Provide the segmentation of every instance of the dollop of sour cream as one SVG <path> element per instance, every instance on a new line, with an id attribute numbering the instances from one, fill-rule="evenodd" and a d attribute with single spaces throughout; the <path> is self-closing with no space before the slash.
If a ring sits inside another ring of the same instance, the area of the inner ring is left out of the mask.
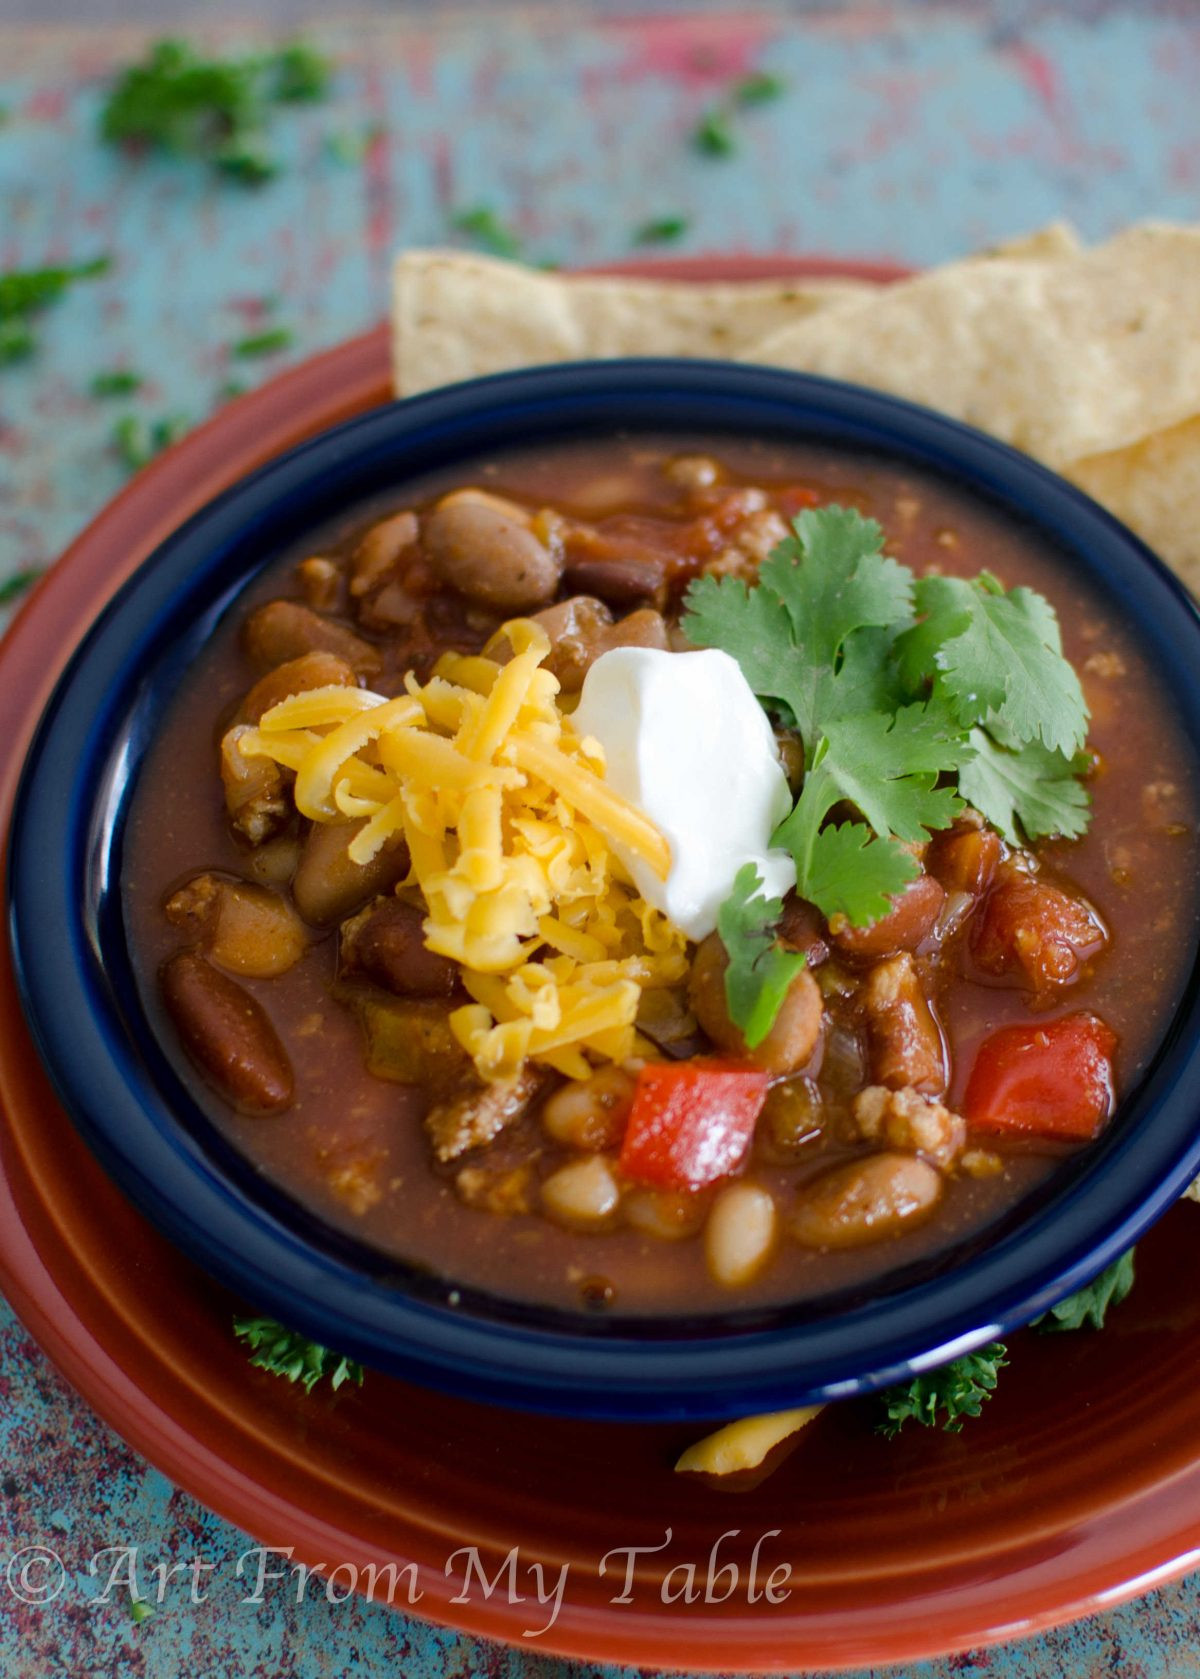
<path id="1" fill-rule="evenodd" d="M 735 659 L 718 649 L 679 653 L 632 647 L 613 649 L 597 659 L 587 673 L 573 723 L 579 735 L 594 737 L 605 751 L 607 783 L 649 817 L 669 842 L 672 862 L 668 875 L 662 880 L 645 863 L 616 849 L 640 893 L 689 937 L 697 941 L 715 930 L 719 905 L 729 895 L 736 872 L 747 862 L 755 862 L 768 896 L 781 896 L 796 882 L 792 856 L 770 846 L 771 834 L 791 809 L 792 800 L 769 723 Z"/>

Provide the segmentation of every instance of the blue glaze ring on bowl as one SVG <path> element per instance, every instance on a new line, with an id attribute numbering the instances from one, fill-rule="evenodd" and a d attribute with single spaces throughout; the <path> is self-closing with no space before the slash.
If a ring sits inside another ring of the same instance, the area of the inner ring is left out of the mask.
<path id="1" fill-rule="evenodd" d="M 333 1230 L 264 1179 L 204 1116 L 149 1027 L 138 994 L 119 895 L 124 827 L 139 764 L 182 675 L 243 586 L 315 525 L 426 472 L 512 445 L 631 430 L 768 437 L 867 452 L 938 473 L 1025 521 L 1075 563 L 1139 632 L 1192 740 L 1200 740 L 1200 618 L 1180 586 L 1143 545 L 1091 501 L 1025 456 L 961 425 L 891 397 L 809 376 L 716 362 L 657 360 L 566 365 L 496 376 L 390 405 L 332 429 L 247 478 L 201 511 L 157 550 L 118 593 L 75 655 L 52 698 L 28 756 L 10 837 L 10 916 L 19 983 L 35 1042 L 67 1111 L 113 1177 L 156 1225 L 220 1282 L 307 1335 L 394 1374 L 491 1402 L 606 1419 L 711 1418 L 864 1392 L 945 1360 L 1025 1322 L 1085 1282 L 1136 1240 L 1200 1170 L 1200 991 L 1196 962 L 1155 1056 L 1102 1139 L 996 1223 L 946 1253 L 820 1300 L 700 1318 L 595 1318 L 506 1301 L 395 1261 Z"/>

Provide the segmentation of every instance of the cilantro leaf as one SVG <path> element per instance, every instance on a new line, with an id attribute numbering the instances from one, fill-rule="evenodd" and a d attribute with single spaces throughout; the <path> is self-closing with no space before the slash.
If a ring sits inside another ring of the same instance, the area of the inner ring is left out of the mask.
<path id="1" fill-rule="evenodd" d="M 718 910 L 717 930 L 730 960 L 725 975 L 725 991 L 731 1020 L 741 1029 L 748 1047 L 755 1048 L 769 1033 L 792 981 L 807 962 L 803 953 L 781 950 L 773 932 L 783 910 L 782 900 L 765 897 L 763 882 L 753 861 L 738 870 L 731 893 Z"/>
<path id="2" fill-rule="evenodd" d="M 893 713 L 863 713 L 829 723 L 794 809 L 776 831 L 772 842 L 790 851 L 796 863 L 798 892 L 828 915 L 844 914 L 857 926 L 888 912 L 888 900 L 919 872 L 918 864 L 896 841 L 921 842 L 929 829 L 948 827 L 963 804 L 953 787 L 936 785 L 939 776 L 970 760 L 973 749 L 934 706 L 908 705 Z M 854 805 L 869 825 L 850 823 L 840 830 L 823 828 L 826 818 L 842 801 Z M 873 830 L 877 843 L 867 843 Z"/>
<path id="3" fill-rule="evenodd" d="M 865 823 L 848 821 L 839 826 L 831 824 L 820 828 L 813 838 L 806 862 L 801 895 L 821 909 L 826 916 L 843 915 L 854 926 L 866 926 L 890 912 L 892 899 L 921 871 L 917 862 L 902 844 L 876 837 Z"/>
<path id="4" fill-rule="evenodd" d="M 783 701 L 791 710 L 810 762 L 826 720 L 860 707 L 866 678 L 877 682 L 885 666 L 887 647 L 881 637 L 849 646 L 856 632 L 871 628 L 884 631 L 909 624 L 912 608 L 913 574 L 882 552 L 883 534 L 878 524 L 850 508 L 834 506 L 805 510 L 793 522 L 793 535 L 777 546 L 760 569 L 758 585 L 750 591 L 740 579 L 701 577 L 688 590 L 683 630 L 694 645 L 721 648 L 735 657 L 758 697 Z"/>
<path id="5" fill-rule="evenodd" d="M 775 101 L 786 92 L 787 82 L 781 77 L 766 70 L 752 73 L 741 80 L 733 90 L 734 102 L 740 106 L 755 106 Z"/>
<path id="6" fill-rule="evenodd" d="M 1104 1327 L 1107 1311 L 1125 1299 L 1132 1290 L 1135 1279 L 1134 1249 L 1130 1248 L 1088 1284 L 1063 1300 L 1033 1321 L 1033 1326 L 1045 1333 L 1073 1331 L 1086 1326 L 1099 1330 Z"/>
<path id="7" fill-rule="evenodd" d="M 364 1378 L 363 1367 L 358 1362 L 336 1353 L 268 1317 L 234 1317 L 233 1334 L 251 1350 L 251 1365 L 294 1382 L 299 1381 L 309 1393 L 323 1377 L 328 1377 L 334 1391 L 348 1381 L 361 1386 Z"/>
<path id="8" fill-rule="evenodd" d="M 1017 846 L 1050 834 L 1075 839 L 1087 829 L 1090 805 L 1089 794 L 1078 778 L 1087 763 L 1082 754 L 1071 759 L 1032 740 L 1018 749 L 1001 744 L 986 729 L 975 727 L 968 736 L 975 755 L 959 772 L 959 791 L 1009 843 Z"/>
<path id="9" fill-rule="evenodd" d="M 0 365 L 28 358 L 37 347 L 30 317 L 57 300 L 75 281 L 104 275 L 112 265 L 109 256 L 101 256 L 79 264 L 30 270 L 13 270 L 0 274 Z"/>
<path id="10" fill-rule="evenodd" d="M 1056 616 L 1044 597 L 1023 586 L 1007 591 L 986 571 L 973 581 L 936 575 L 916 581 L 916 608 L 922 620 L 901 639 L 898 649 L 902 669 L 913 688 L 932 678 L 934 696 L 941 696 L 964 728 L 994 717 L 1018 746 L 1040 739 L 1047 749 L 1073 756 L 1085 742 L 1088 713 L 1077 674 L 1063 655 Z"/>
<path id="11" fill-rule="evenodd" d="M 479 248 L 495 256 L 518 261 L 524 252 L 521 238 L 505 224 L 495 210 L 485 204 L 455 212 L 450 223 L 454 230 L 471 238 Z"/>
<path id="12" fill-rule="evenodd" d="M 143 381 L 138 373 L 126 369 L 117 369 L 95 373 L 88 385 L 91 396 L 101 399 L 109 397 L 133 394 L 139 389 Z"/>
<path id="13" fill-rule="evenodd" d="M 728 157 L 737 150 L 737 143 L 727 113 L 719 108 L 713 108 L 703 114 L 693 132 L 692 141 L 694 148 L 702 154 L 712 157 Z"/>
<path id="14" fill-rule="evenodd" d="M 682 238 L 687 232 L 690 224 L 688 217 L 678 214 L 673 214 L 650 219 L 640 224 L 635 230 L 633 236 L 634 243 L 639 245 L 672 242 Z"/>
<path id="15" fill-rule="evenodd" d="M 295 334 L 286 326 L 277 326 L 243 338 L 233 344 L 232 353 L 235 357 L 249 358 L 277 353 L 292 346 L 295 340 Z"/>
<path id="16" fill-rule="evenodd" d="M 21 597 L 42 576 L 41 571 L 33 568 L 25 568 L 12 574 L 0 581 L 0 607 L 7 606 Z"/>
<path id="17" fill-rule="evenodd" d="M 997 1386 L 998 1372 L 1008 1361 L 1005 1345 L 994 1341 L 979 1350 L 954 1360 L 939 1368 L 915 1376 L 911 1381 L 886 1388 L 880 1396 L 886 1413 L 877 1430 L 891 1439 L 911 1420 L 925 1427 L 939 1426 L 948 1432 L 959 1432 L 966 1417 L 977 1417 Z"/>

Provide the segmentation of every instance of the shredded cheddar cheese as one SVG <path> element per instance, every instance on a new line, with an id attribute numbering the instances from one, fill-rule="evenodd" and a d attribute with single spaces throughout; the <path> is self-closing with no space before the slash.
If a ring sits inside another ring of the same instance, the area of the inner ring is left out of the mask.
<path id="1" fill-rule="evenodd" d="M 579 737 L 557 703 L 558 681 L 541 665 L 551 646 L 540 625 L 518 619 L 503 628 L 514 657 L 504 666 L 484 656 L 442 655 L 425 685 L 409 673 L 403 694 L 393 699 L 355 689 L 328 687 L 293 696 L 272 708 L 238 740 L 245 757 L 266 757 L 294 771 L 296 808 L 316 822 L 362 821 L 347 848 L 361 865 L 400 835 L 407 844 L 411 867 L 405 886 L 419 888 L 428 913 L 423 927 L 428 947 L 459 962 L 472 1002 L 451 1014 L 451 1028 L 485 1079 L 511 1079 L 529 1057 L 576 1078 L 587 1077 L 596 1059 L 624 1060 L 643 1047 L 634 1025 L 643 989 L 681 985 L 687 976 L 685 936 L 637 893 L 613 848 L 620 847 L 664 878 L 671 865 L 670 847 L 653 822 L 605 783 L 603 752 L 594 740 Z"/>

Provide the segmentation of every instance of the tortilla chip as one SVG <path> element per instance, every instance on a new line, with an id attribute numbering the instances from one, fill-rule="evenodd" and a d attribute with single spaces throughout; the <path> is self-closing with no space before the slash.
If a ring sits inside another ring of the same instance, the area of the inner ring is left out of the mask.
<path id="1" fill-rule="evenodd" d="M 966 260 L 988 260 L 996 258 L 1011 258 L 1021 260 L 1056 260 L 1076 255 L 1083 249 L 1083 244 L 1074 228 L 1066 222 L 1055 222 L 1026 234 L 1017 236 L 986 249 L 976 257 Z"/>
<path id="2" fill-rule="evenodd" d="M 1064 474 L 1132 528 L 1174 570 L 1193 593 L 1200 595 L 1200 416 L 1155 433 L 1130 447 L 1070 463 L 1064 469 Z"/>
<path id="3" fill-rule="evenodd" d="M 500 370 L 567 360 L 630 356 L 736 357 L 757 340 L 834 303 L 872 293 L 876 288 L 865 282 L 831 280 L 710 283 L 644 281 L 616 277 L 559 275 L 484 256 L 454 251 L 414 250 L 399 255 L 393 274 L 393 384 L 398 397 Z"/>
<path id="4" fill-rule="evenodd" d="M 1200 413 L 1200 230 L 1148 224 L 1130 229 L 1104 245 L 1050 262 L 1006 255 L 953 264 L 862 297 L 847 299 L 761 340 L 740 356 L 745 360 L 808 371 L 882 388 L 981 427 L 1055 466 L 1119 449 Z"/>

